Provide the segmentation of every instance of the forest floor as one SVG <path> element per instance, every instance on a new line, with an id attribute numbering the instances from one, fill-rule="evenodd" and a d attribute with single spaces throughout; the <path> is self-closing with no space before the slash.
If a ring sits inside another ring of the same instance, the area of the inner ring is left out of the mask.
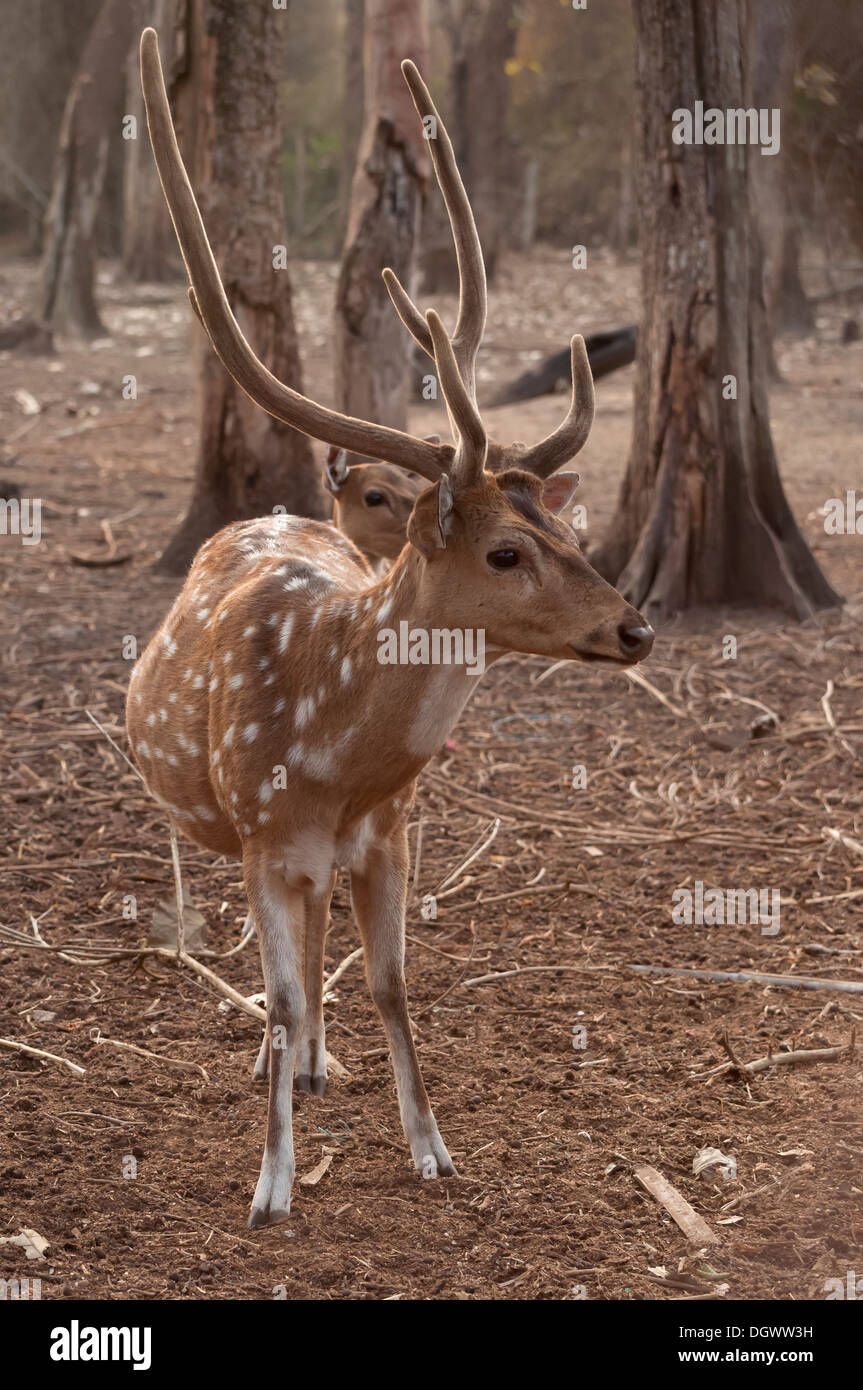
<path id="1" fill-rule="evenodd" d="M 43 1298 L 511 1299 L 824 1298 L 826 1281 L 863 1271 L 863 1051 L 827 1062 L 710 1075 L 726 1058 L 724 1034 L 738 1058 L 849 1044 L 863 1014 L 860 994 L 684 977 L 677 967 L 863 981 L 863 564 L 863 537 L 826 535 L 819 507 L 863 482 L 863 344 L 840 345 L 841 316 L 825 316 L 812 340 L 779 345 L 786 382 L 771 394 L 774 435 L 789 501 L 846 608 L 820 626 L 731 611 L 692 617 L 662 630 L 639 685 L 620 672 L 513 657 L 493 666 L 448 744 L 420 780 L 422 851 L 408 925 L 408 979 L 425 1081 L 460 1178 L 425 1183 L 409 1166 L 383 1034 L 357 962 L 344 973 L 326 1007 L 328 1047 L 346 1071 L 321 1098 L 295 1097 L 298 1176 L 289 1223 L 250 1233 L 245 1224 L 265 1138 L 266 1094 L 251 1078 L 261 1027 L 188 970 L 135 951 L 173 891 L 167 822 L 86 711 L 123 745 L 124 635 L 147 640 L 177 589 L 150 569 L 186 506 L 193 469 L 196 406 L 184 289 L 130 288 L 108 278 L 101 288 L 111 339 L 41 357 L 0 356 L 0 480 L 43 500 L 41 545 L 0 535 L 3 719 L 0 882 L 0 1037 L 58 1054 L 86 1070 L 0 1048 L 0 1235 L 32 1228 L 48 1241 L 44 1262 L 27 1262 L 19 1246 L 0 1245 L 0 1278 L 40 1274 Z M 494 291 L 479 388 L 486 394 L 570 337 L 637 318 L 637 267 L 598 257 L 579 277 L 561 253 L 508 261 Z M 633 368 L 599 383 L 596 428 L 578 463 L 591 536 L 610 519 L 629 444 Z M 234 948 L 246 908 L 239 866 L 181 843 L 183 871 L 212 953 Z M 695 885 L 780 892 L 781 928 L 674 923 L 673 891 Z M 308 264 L 294 272 L 308 390 L 332 400 L 328 343 L 335 268 Z M 717 1243 L 698 1249 L 633 1175 L 640 1163 L 656 1167 L 711 1227 Z M 553 427 L 566 407 L 562 396 L 486 413 L 495 436 L 531 440 Z M 499 832 L 426 922 L 419 907 L 498 817 Z M 329 972 L 359 943 L 340 881 L 327 950 Z M 245 995 L 262 988 L 255 944 L 211 966 Z M 0 274 L 7 315 L 24 301 L 33 268 L 4 261 Z M 693 1158 L 709 1145 L 734 1158 L 731 1176 L 693 1174 Z M 129 559 L 113 568 L 82 568 L 70 555 L 105 552 L 107 535 Z M 75 960 L 74 941 L 129 950 L 129 955 Z M 122 377 L 137 375 L 138 400 L 121 399 Z M 434 407 L 416 410 L 415 426 L 434 428 Z M 123 920 L 125 896 L 136 897 L 138 921 Z M 573 789 L 573 766 L 585 765 L 588 785 Z M 727 635 L 738 639 L 737 659 L 722 657 Z"/>

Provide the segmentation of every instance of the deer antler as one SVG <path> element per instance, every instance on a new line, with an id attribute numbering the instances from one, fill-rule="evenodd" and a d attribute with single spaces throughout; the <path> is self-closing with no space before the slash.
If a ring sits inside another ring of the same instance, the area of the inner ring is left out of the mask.
<path id="1" fill-rule="evenodd" d="M 435 123 L 435 134 L 428 142 L 433 165 L 449 215 L 455 246 L 459 273 L 460 293 L 458 316 L 452 343 L 456 363 L 471 398 L 476 401 L 475 364 L 485 327 L 487 308 L 487 288 L 482 250 L 470 203 L 459 172 L 450 138 L 426 85 L 414 63 L 406 59 L 400 66 L 421 122 L 432 116 Z M 425 321 L 391 268 L 382 271 L 385 284 L 402 321 L 417 341 L 430 356 L 434 356 L 431 337 Z"/>
<path id="2" fill-rule="evenodd" d="M 475 403 L 463 380 L 455 355 L 454 347 L 439 317 L 434 310 L 429 310 L 426 319 L 432 342 L 434 358 L 442 391 L 454 429 L 460 441 L 452 464 L 453 480 L 457 485 L 466 486 L 479 479 L 484 467 L 488 445 L 486 432 Z"/>
<path id="3" fill-rule="evenodd" d="M 575 334 L 571 341 L 571 359 L 572 393 L 570 409 L 560 426 L 543 440 L 528 448 L 521 457 L 517 466 L 542 478 L 547 478 L 579 452 L 588 438 L 594 418 L 595 397 L 592 373 L 583 336 Z"/>
<path id="4" fill-rule="evenodd" d="M 472 401 L 476 405 L 475 362 L 485 327 L 487 300 L 484 260 L 473 214 L 456 162 L 450 137 L 418 70 L 412 62 L 406 59 L 401 66 L 420 119 L 435 118 L 435 137 L 428 140 L 432 161 L 449 215 L 459 270 L 460 294 L 456 328 L 451 341 L 457 370 Z M 583 338 L 577 334 L 571 341 L 573 391 L 570 409 L 562 424 L 545 439 L 524 450 L 495 447 L 495 468 L 515 466 L 545 479 L 574 457 L 585 444 L 593 422 L 594 404 L 593 379 Z M 381 272 L 388 291 L 400 318 L 419 345 L 440 365 L 440 353 L 426 321 L 390 267 Z"/>
<path id="5" fill-rule="evenodd" d="M 318 404 L 278 380 L 257 357 L 242 332 L 231 310 L 177 143 L 165 88 L 155 29 L 147 28 L 142 34 L 140 46 L 141 77 L 150 136 L 158 171 L 191 284 L 190 299 L 219 357 L 238 385 L 271 415 L 313 437 L 355 453 L 394 463 L 436 481 L 451 463 L 455 452 L 451 445 L 435 445 L 404 432 L 349 416 Z"/>

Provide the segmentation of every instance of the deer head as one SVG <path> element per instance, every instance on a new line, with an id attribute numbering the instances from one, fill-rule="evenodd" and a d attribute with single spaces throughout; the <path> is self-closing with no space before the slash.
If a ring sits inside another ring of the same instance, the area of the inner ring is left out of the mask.
<path id="1" fill-rule="evenodd" d="M 416 474 L 379 461 L 365 461 L 349 464 L 345 451 L 329 446 L 324 470 L 324 483 L 334 497 L 333 522 L 372 562 L 395 560 L 406 544 L 408 521 L 418 494 L 428 486 L 427 480 Z"/>
<path id="2" fill-rule="evenodd" d="M 594 410 L 593 382 L 582 336 L 571 340 L 572 400 L 565 419 L 551 435 L 531 446 L 490 441 L 477 408 L 475 366 L 486 318 L 486 280 L 479 238 L 446 128 L 414 63 L 406 60 L 401 67 L 429 140 L 433 165 L 450 215 L 460 275 L 460 298 L 456 327 L 451 338 L 433 309 L 422 316 L 390 268 L 381 273 L 401 320 L 433 361 L 456 443 L 438 443 L 323 407 L 276 379 L 256 356 L 230 308 L 175 137 L 153 29 L 142 35 L 141 65 L 150 134 L 157 166 L 191 283 L 190 300 L 219 357 L 238 385 L 270 414 L 335 448 L 396 466 L 433 484 L 420 494 L 409 519 L 408 540 L 425 563 L 424 595 L 449 624 L 486 628 L 489 641 L 500 648 L 589 661 L 635 662 L 649 654 L 654 636 L 647 622 L 586 562 L 573 532 L 555 516 L 570 498 L 578 482 L 575 474 L 553 474 L 578 453 L 588 437 Z"/>

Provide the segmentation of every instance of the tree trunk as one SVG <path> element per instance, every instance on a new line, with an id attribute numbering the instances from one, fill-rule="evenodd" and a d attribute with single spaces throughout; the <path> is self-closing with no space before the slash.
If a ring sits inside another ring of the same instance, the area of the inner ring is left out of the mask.
<path id="1" fill-rule="evenodd" d="M 693 605 L 740 603 L 781 608 L 802 618 L 841 601 L 819 568 L 798 529 L 783 492 L 770 434 L 767 393 L 766 321 L 760 258 L 752 208 L 752 162 L 770 158 L 745 145 L 675 144 L 671 113 L 680 108 L 693 112 L 696 99 L 722 110 L 744 107 L 747 0 L 641 0 L 635 7 L 641 111 L 640 219 L 644 313 L 638 341 L 638 365 L 632 450 L 614 521 L 595 561 L 632 603 L 656 620 Z"/>
<path id="2" fill-rule="evenodd" d="M 44 217 L 50 194 L 54 161 L 65 102 L 85 44 L 103 0 L 67 0 L 59 6 L 51 0 L 4 0 L 0 12 L 0 221 L 5 238 L 10 233 L 22 235 L 27 254 L 41 254 Z"/>
<path id="3" fill-rule="evenodd" d="M 194 153 L 190 175 L 232 310 L 255 351 L 277 377 L 302 391 L 301 374 L 288 271 L 274 268 L 274 247 L 284 244 L 281 143 L 278 98 L 283 69 L 285 13 L 262 4 L 239 9 L 233 0 L 188 0 L 187 70 L 177 85 L 177 118 L 182 147 Z M 258 516 L 283 506 L 288 512 L 323 519 L 328 513 L 309 439 L 259 410 L 229 377 L 203 334 L 198 333 L 200 406 L 196 479 L 188 514 L 159 561 L 160 571 L 182 574 L 205 539 L 230 521 Z"/>
<path id="4" fill-rule="evenodd" d="M 514 55 L 517 30 L 514 22 L 515 0 L 487 0 L 480 22 L 473 31 L 467 54 L 467 68 L 465 124 L 466 156 L 464 165 L 466 184 L 483 249 L 488 280 L 493 280 L 499 255 L 516 206 L 522 177 L 508 133 L 509 81 L 505 64 Z"/>
<path id="5" fill-rule="evenodd" d="M 524 218 L 516 217 L 525 175 L 517 167 L 516 153 L 507 133 L 509 90 L 506 63 L 515 51 L 517 28 L 513 20 L 516 0 L 441 0 L 441 12 L 451 56 L 451 129 L 455 155 L 472 206 L 484 256 L 487 280 L 493 281 L 504 231 L 512 227 L 511 240 L 524 242 Z M 441 201 L 434 199 L 424 222 L 422 255 L 423 289 L 427 295 L 458 290 L 458 275 L 450 228 Z"/>
<path id="6" fill-rule="evenodd" d="M 764 290 L 770 336 L 782 331 L 809 333 L 815 328 L 814 314 L 802 286 L 799 270 L 799 230 L 792 205 L 791 175 L 787 159 L 780 156 L 759 158 L 754 168 L 752 184 L 756 216 L 764 255 Z M 750 11 L 750 51 L 753 55 L 751 103 L 756 109 L 781 108 L 783 115 L 791 110 L 796 53 L 795 0 L 760 0 Z M 771 351 L 770 375 L 779 376 Z"/>
<path id="7" fill-rule="evenodd" d="M 345 30 L 344 91 L 342 113 L 342 148 L 339 197 L 340 207 L 339 239 L 343 245 L 350 212 L 351 194 L 363 124 L 364 106 L 363 38 L 364 34 L 364 0 L 347 0 Z"/>
<path id="8" fill-rule="evenodd" d="M 411 57 L 423 71 L 427 66 L 428 41 L 424 0 L 366 0 L 364 63 L 365 113 L 336 302 L 336 377 L 339 408 L 348 413 L 394 427 L 406 429 L 408 400 L 407 380 L 411 342 L 392 305 L 380 274 L 383 267 L 391 266 L 405 287 L 412 287 L 418 233 L 429 162 L 421 125 L 399 67 L 401 59 Z"/>
<path id="9" fill-rule="evenodd" d="M 136 119 L 137 137 L 126 141 L 123 187 L 122 265 L 127 278 L 137 282 L 174 280 L 182 273 L 182 266 L 170 217 L 160 184 L 147 133 L 137 49 L 133 45 L 127 65 L 126 113 Z M 162 47 L 168 93 L 172 94 L 183 55 L 174 40 L 177 27 L 182 34 L 181 18 L 185 8 L 184 0 L 136 0 L 136 32 L 148 23 L 158 31 Z"/>
<path id="10" fill-rule="evenodd" d="M 62 332 L 89 337 L 105 334 L 94 296 L 95 257 L 94 246 L 111 140 L 122 138 L 116 109 L 122 92 L 125 59 L 133 38 L 133 10 L 127 0 L 105 0 L 88 38 L 64 108 L 51 195 L 45 217 L 44 246 L 37 305 L 39 317 Z"/>

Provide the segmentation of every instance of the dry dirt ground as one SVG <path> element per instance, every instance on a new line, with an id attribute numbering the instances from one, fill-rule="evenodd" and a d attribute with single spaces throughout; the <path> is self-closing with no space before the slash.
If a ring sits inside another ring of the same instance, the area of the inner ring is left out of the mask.
<path id="1" fill-rule="evenodd" d="M 742 1076 L 709 1071 L 724 1061 L 723 1034 L 738 1058 L 849 1044 L 863 1013 L 861 994 L 706 980 L 671 973 L 679 966 L 863 982 L 863 786 L 861 782 L 863 537 L 825 535 L 818 507 L 862 483 L 863 344 L 839 345 L 839 315 L 822 320 L 816 339 L 780 348 L 787 384 L 772 393 L 775 438 L 791 503 L 847 609 L 821 628 L 717 612 L 662 631 L 640 686 L 616 672 L 512 658 L 495 666 L 421 785 L 422 851 L 409 919 L 409 982 L 424 1077 L 461 1177 L 425 1184 L 410 1168 L 382 1033 L 357 962 L 344 973 L 326 1007 L 329 1046 L 347 1073 L 322 1100 L 301 1094 L 294 1104 L 299 1175 L 332 1158 L 318 1182 L 298 1185 L 289 1223 L 253 1234 L 244 1226 L 265 1136 L 265 1094 L 250 1078 L 261 1028 L 194 975 L 159 956 L 137 953 L 172 886 L 167 823 L 87 712 L 122 744 L 126 634 L 145 641 L 176 591 L 149 568 L 186 504 L 193 461 L 195 402 L 184 291 L 103 284 L 110 340 L 44 357 L 0 359 L 1 479 L 44 501 L 41 544 L 0 535 L 3 649 L 0 1037 L 58 1054 L 86 1070 L 0 1048 L 0 1234 L 32 1228 L 50 1242 L 40 1272 L 44 1298 L 216 1298 L 483 1299 L 824 1298 L 825 1281 L 863 1270 L 863 1054 Z M 490 390 L 569 337 L 637 316 L 637 270 L 600 258 L 579 279 L 561 254 L 510 262 L 493 297 L 481 389 Z M 599 385 L 597 424 L 579 465 L 591 534 L 610 516 L 628 445 L 632 369 Z M 234 948 L 245 907 L 239 868 L 183 843 L 183 870 L 213 954 Z M 713 888 L 765 888 L 781 893 L 781 928 L 674 923 L 671 893 L 698 880 Z M 328 324 L 335 270 L 314 264 L 296 272 L 307 385 L 329 400 Z M 707 1222 L 719 1242 L 699 1251 L 633 1176 L 638 1164 L 654 1165 Z M 552 398 L 488 413 L 495 434 L 530 440 L 557 421 L 564 401 Z M 419 907 L 498 816 L 499 833 L 425 922 Z M 210 966 L 246 995 L 262 988 L 255 944 Z M 358 945 L 343 883 L 334 901 L 329 970 Z M 22 304 L 32 270 L 7 260 L 0 268 L 6 317 Z M 737 1176 L 694 1176 L 693 1158 L 708 1145 L 735 1159 Z M 92 570 L 69 557 L 106 552 L 105 519 L 125 564 Z M 0 1246 L 0 1278 L 36 1273 L 17 1246 Z M 128 953 L 75 958 L 74 942 Z M 122 376 L 137 375 L 138 400 L 121 399 Z M 722 659 L 723 636 L 737 636 L 737 660 Z M 23 413 L 20 387 L 39 401 L 39 415 Z M 137 921 L 122 918 L 125 896 L 137 898 Z M 573 766 L 585 765 L 588 786 L 573 789 Z M 433 407 L 423 407 L 414 423 L 433 427 Z"/>

